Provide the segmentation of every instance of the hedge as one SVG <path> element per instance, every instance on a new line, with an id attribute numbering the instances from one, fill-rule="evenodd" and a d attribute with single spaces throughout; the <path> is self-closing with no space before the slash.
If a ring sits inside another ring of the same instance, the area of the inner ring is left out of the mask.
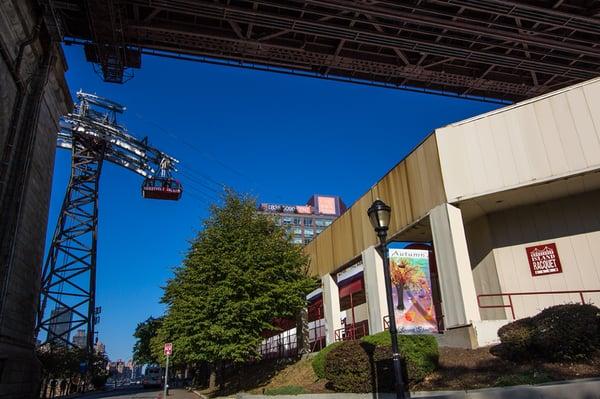
<path id="1" fill-rule="evenodd" d="M 333 389 L 340 392 L 393 392 L 393 370 L 391 358 L 391 339 L 388 331 L 370 336 L 368 336 L 359 341 L 346 341 L 341 343 L 325 355 L 325 376 L 329 381 Z M 418 382 L 437 367 L 438 353 L 437 343 L 434 337 L 422 335 L 401 335 L 399 339 L 399 350 L 402 357 L 404 380 L 408 382 L 409 386 Z"/>
<path id="2" fill-rule="evenodd" d="M 600 350 L 600 309 L 590 304 L 567 304 L 550 307 L 530 318 L 521 319 L 506 325 L 497 331 L 501 342 L 501 347 L 498 353 L 502 356 L 514 360 L 536 358 L 552 361 L 568 361 L 588 358 L 596 351 Z"/>
<path id="3" fill-rule="evenodd" d="M 341 344 L 341 342 L 336 342 L 331 344 L 320 350 L 317 354 L 313 359 L 311 364 L 314 371 L 317 377 L 321 379 L 325 378 L 325 359 L 327 354 L 332 350 Z"/>

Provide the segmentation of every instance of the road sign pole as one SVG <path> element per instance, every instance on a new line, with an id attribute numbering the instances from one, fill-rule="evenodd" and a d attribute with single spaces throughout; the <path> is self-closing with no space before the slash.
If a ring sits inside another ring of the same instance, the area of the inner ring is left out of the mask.
<path id="1" fill-rule="evenodd" d="M 165 399 L 168 394 L 168 378 L 169 362 L 169 358 L 172 353 L 172 343 L 165 343 L 164 348 L 164 353 L 166 357 L 166 365 L 164 383 L 164 392 L 163 396 Z"/>
<path id="2" fill-rule="evenodd" d="M 165 372 L 164 389 L 164 396 L 165 398 L 168 394 L 168 379 L 169 361 L 169 355 L 167 355 L 166 358 L 166 368 Z"/>

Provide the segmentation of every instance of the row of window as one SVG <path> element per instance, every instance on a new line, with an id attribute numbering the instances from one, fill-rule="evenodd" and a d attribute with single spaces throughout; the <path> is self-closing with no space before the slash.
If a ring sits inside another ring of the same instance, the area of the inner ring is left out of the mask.
<path id="1" fill-rule="evenodd" d="M 308 226 L 313 226 L 313 221 L 315 226 L 321 227 L 325 227 L 329 226 L 333 221 L 329 219 L 315 219 L 314 222 L 312 218 L 303 218 L 287 216 L 281 217 L 281 224 L 286 225 L 303 226 L 301 225 Z"/>
<path id="2" fill-rule="evenodd" d="M 304 238 L 304 239 L 301 237 L 293 237 L 292 239 L 292 243 L 295 244 L 308 244 L 311 240 L 311 238 Z"/>

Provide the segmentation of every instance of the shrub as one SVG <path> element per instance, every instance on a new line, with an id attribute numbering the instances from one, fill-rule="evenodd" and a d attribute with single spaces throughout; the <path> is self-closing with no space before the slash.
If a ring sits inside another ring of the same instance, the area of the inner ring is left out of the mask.
<path id="1" fill-rule="evenodd" d="M 393 369 L 391 351 L 391 339 L 388 331 L 363 338 L 361 341 L 347 341 L 330 351 L 325 358 L 325 376 L 330 382 L 334 390 L 345 392 L 388 392 L 393 390 Z M 399 336 L 399 350 L 402 357 L 402 367 L 405 381 L 408 381 L 409 385 L 417 383 L 436 368 L 438 357 L 437 343 L 434 337 L 422 335 L 413 335 L 409 336 Z"/>
<path id="2" fill-rule="evenodd" d="M 498 335 L 502 343 L 502 347 L 501 351 L 504 357 L 516 360 L 529 356 L 532 349 L 533 338 L 536 333 L 535 325 L 532 319 L 528 317 L 505 325 L 498 330 Z"/>
<path id="3" fill-rule="evenodd" d="M 325 359 L 327 354 L 332 350 L 341 344 L 341 342 L 336 342 L 331 344 L 320 350 L 317 354 L 313 359 L 311 364 L 314 371 L 318 378 L 321 379 L 325 378 Z"/>
<path id="4" fill-rule="evenodd" d="M 504 357 L 515 359 L 539 358 L 543 360 L 558 361 L 582 359 L 590 357 L 595 351 L 600 350 L 600 309 L 592 305 L 567 304 L 555 306 L 545 309 L 534 317 L 517 320 L 504 326 L 497 331 L 502 344 L 499 354 Z"/>
<path id="5" fill-rule="evenodd" d="M 430 335 L 398 335 L 398 341 L 399 351 L 402 357 L 406 359 L 406 364 L 407 372 L 411 381 L 417 382 L 421 381 L 429 374 L 437 368 L 439 357 L 439 352 L 436 338 Z M 391 348 L 391 340 L 390 333 L 386 331 L 374 335 L 363 337 L 363 341 L 385 348 Z M 389 357 L 391 360 L 391 349 L 389 350 Z"/>
<path id="6" fill-rule="evenodd" d="M 374 376 L 372 370 L 374 346 L 365 342 L 356 340 L 343 342 L 327 354 L 325 364 L 325 376 L 329 381 L 335 391 L 346 392 L 372 392 Z"/>
<path id="7" fill-rule="evenodd" d="M 265 389 L 264 394 L 267 395 L 295 395 L 304 394 L 308 393 L 303 387 L 290 385 L 291 386 L 285 386 L 273 388 L 269 388 Z"/>
<path id="8" fill-rule="evenodd" d="M 544 359 L 556 361 L 582 359 L 587 358 L 596 350 L 600 349 L 600 309 L 592 305 L 565 304 L 551 307 L 544 310 L 533 318 L 537 334 L 533 338 L 533 345 L 538 355 Z"/>

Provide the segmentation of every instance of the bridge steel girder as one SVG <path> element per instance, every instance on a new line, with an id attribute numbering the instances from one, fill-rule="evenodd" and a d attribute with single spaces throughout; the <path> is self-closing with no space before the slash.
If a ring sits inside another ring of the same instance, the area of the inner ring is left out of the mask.
<path id="1" fill-rule="evenodd" d="M 113 48 L 124 57 L 135 52 L 171 56 L 178 54 L 203 62 L 211 62 L 333 79 L 470 97 L 489 98 L 510 101 L 524 99 L 600 75 L 600 7 L 594 10 L 592 2 L 580 0 L 547 1 L 547 4 L 531 0 L 410 0 L 406 1 L 290 0 L 71 0 L 66 7 L 54 6 L 59 25 L 67 40 L 86 44 L 88 48 Z M 123 69 L 140 66 L 136 60 L 119 64 Z"/>

